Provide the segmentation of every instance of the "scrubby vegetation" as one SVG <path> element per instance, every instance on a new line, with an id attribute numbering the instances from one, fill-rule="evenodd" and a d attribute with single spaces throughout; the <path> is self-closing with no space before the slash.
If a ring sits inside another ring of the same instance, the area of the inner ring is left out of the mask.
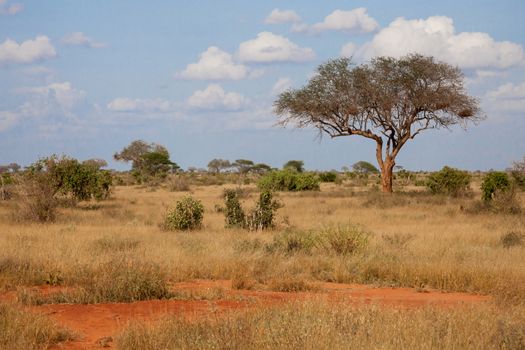
<path id="1" fill-rule="evenodd" d="M 431 174 L 428 178 L 427 183 L 427 187 L 432 194 L 443 194 L 455 197 L 468 193 L 470 189 L 471 176 L 466 172 L 446 166 L 441 171 Z"/>
<path id="2" fill-rule="evenodd" d="M 264 191 L 306 191 L 319 190 L 319 179 L 312 173 L 302 173 L 286 169 L 285 170 L 273 171 L 264 176 L 259 180 L 258 185 L 259 188 Z"/>
<path id="3" fill-rule="evenodd" d="M 190 196 L 185 196 L 181 200 L 177 201 L 174 207 L 167 211 L 163 227 L 167 230 L 192 230 L 201 228 L 202 224 L 204 209 L 202 203 L 198 200 L 196 200 Z"/>

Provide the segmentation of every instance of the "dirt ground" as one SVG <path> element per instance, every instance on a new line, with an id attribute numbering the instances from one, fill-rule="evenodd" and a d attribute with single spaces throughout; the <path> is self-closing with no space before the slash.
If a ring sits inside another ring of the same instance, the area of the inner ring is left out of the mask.
<path id="1" fill-rule="evenodd" d="M 93 304 L 89 305 L 67 304 L 47 305 L 30 307 L 30 310 L 48 315 L 60 325 L 68 328 L 77 335 L 75 340 L 54 347 L 54 349 L 89 349 L 114 348 L 113 338 L 133 320 L 141 320 L 153 321 L 167 314 L 177 314 L 187 318 L 216 317 L 229 311 L 277 305 L 301 300 L 316 300 L 354 305 L 375 304 L 383 307 L 414 308 L 427 306 L 452 307 L 462 304 L 487 302 L 491 297 L 459 293 L 446 293 L 430 290 L 418 290 L 406 288 L 375 288 L 369 285 L 325 283 L 318 284 L 314 292 L 286 292 L 235 290 L 231 288 L 231 281 L 225 280 L 213 281 L 197 280 L 192 282 L 177 283 L 172 286 L 173 291 L 193 296 L 193 300 L 156 300 L 125 303 Z M 53 288 L 46 287 L 39 290 L 44 294 L 53 292 Z M 2 295 L 3 300 L 14 298 L 14 294 Z M 204 295 L 208 295 L 207 300 L 197 300 Z"/>

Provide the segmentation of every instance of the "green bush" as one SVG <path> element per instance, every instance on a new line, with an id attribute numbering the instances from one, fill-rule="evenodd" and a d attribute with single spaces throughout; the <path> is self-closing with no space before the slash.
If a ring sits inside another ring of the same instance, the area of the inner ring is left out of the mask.
<path id="1" fill-rule="evenodd" d="M 199 229 L 202 225 L 204 209 L 201 201 L 193 199 L 191 196 L 186 196 L 176 203 L 175 207 L 168 210 L 163 227 L 168 230 L 188 230 Z"/>
<path id="2" fill-rule="evenodd" d="M 336 182 L 337 178 L 337 173 L 333 172 L 322 172 L 318 174 L 318 175 L 321 182 Z"/>
<path id="3" fill-rule="evenodd" d="M 274 200 L 272 192 L 268 191 L 263 191 L 260 195 L 259 199 L 251 213 L 246 219 L 246 224 L 248 229 L 253 230 L 263 230 L 273 228 L 274 224 L 275 214 L 277 210 L 281 205 L 278 201 Z"/>
<path id="4" fill-rule="evenodd" d="M 61 195 L 70 195 L 77 201 L 83 201 L 92 199 L 101 200 L 109 197 L 112 184 L 112 176 L 109 171 L 101 170 L 99 168 L 88 163 L 84 164 L 75 159 L 64 156 L 60 157 L 54 156 L 41 159 L 30 166 L 28 171 L 24 176 L 30 177 L 48 176 L 49 185 L 53 188 L 54 194 Z"/>
<path id="5" fill-rule="evenodd" d="M 274 171 L 270 172 L 261 178 L 258 183 L 258 187 L 263 191 L 298 191 L 319 190 L 319 178 L 311 173 L 300 173 L 286 169 L 284 170 Z"/>
<path id="6" fill-rule="evenodd" d="M 227 228 L 231 228 L 235 227 L 237 228 L 241 228 L 245 226 L 245 214 L 240 204 L 237 191 L 233 189 L 226 189 L 224 192 L 225 207 L 224 214 L 225 214 L 226 226 Z"/>
<path id="7" fill-rule="evenodd" d="M 443 169 L 430 175 L 428 178 L 426 185 L 432 194 L 443 194 L 455 197 L 467 193 L 470 185 L 471 177 L 467 172 L 445 166 Z"/>
<path id="8" fill-rule="evenodd" d="M 482 194 L 482 201 L 489 202 L 499 195 L 511 191 L 511 182 L 507 174 L 504 172 L 493 171 L 486 174 L 483 178 L 481 186 Z"/>

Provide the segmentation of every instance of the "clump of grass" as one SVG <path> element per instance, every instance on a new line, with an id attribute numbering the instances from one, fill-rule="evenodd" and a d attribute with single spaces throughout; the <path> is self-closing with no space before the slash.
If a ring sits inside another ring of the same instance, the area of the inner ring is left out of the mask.
<path id="1" fill-rule="evenodd" d="M 293 277 L 277 278 L 270 280 L 268 284 L 270 289 L 273 291 L 282 292 L 299 292 L 312 291 L 317 290 L 316 286 L 310 283 L 304 279 L 296 276 L 291 276 Z"/>
<path id="2" fill-rule="evenodd" d="M 508 248 L 514 247 L 517 246 L 521 246 L 525 244 L 525 236 L 523 233 L 512 231 L 511 231 L 504 234 L 500 237 L 500 243 L 503 247 Z"/>
<path id="3" fill-rule="evenodd" d="M 368 306 L 353 308 L 348 306 L 309 302 L 284 306 L 258 309 L 233 313 L 214 319 L 187 320 L 176 316 L 170 316 L 156 323 L 136 322 L 123 331 L 116 339 L 117 345 L 124 349 L 229 349 L 271 349 L 275 348 L 298 349 L 369 349 L 476 349 L 487 348 L 510 349 L 522 349 L 525 345 L 525 312 L 522 308 L 502 314 L 500 310 L 490 306 L 471 308 L 444 309 L 428 308 L 416 310 L 400 310 Z"/>
<path id="4" fill-rule="evenodd" d="M 316 231 L 302 231 L 290 230 L 277 234 L 274 238 L 273 242 L 266 246 L 266 250 L 271 253 L 280 252 L 289 255 L 297 253 L 310 254 L 316 253 L 323 254 L 348 255 L 353 254 L 363 249 L 368 243 L 369 233 L 357 226 L 349 225 L 341 225 L 337 226 L 328 226 Z"/>
<path id="5" fill-rule="evenodd" d="M 46 349 L 51 346 L 69 340 L 73 339 L 73 335 L 67 330 L 57 327 L 53 322 L 42 315 L 20 310 L 15 307 L 6 304 L 0 303 L 0 349 Z"/>
<path id="6" fill-rule="evenodd" d="M 168 188 L 171 192 L 187 192 L 191 190 L 189 181 L 184 177 L 180 176 L 176 176 L 169 179 L 167 184 Z"/>
<path id="7" fill-rule="evenodd" d="M 405 248 L 408 244 L 409 242 L 413 240 L 415 236 L 412 234 L 403 234 L 398 233 L 394 234 L 384 234 L 381 236 L 384 242 L 388 244 L 390 246 L 398 248 Z"/>
<path id="8" fill-rule="evenodd" d="M 155 299 L 165 299 L 171 296 L 165 273 L 156 264 L 135 260 L 127 260 L 122 258 L 113 260 L 87 271 L 81 276 L 77 277 L 77 283 L 73 290 L 62 291 L 43 296 L 23 289 L 18 294 L 19 300 L 27 304 L 72 303 L 86 304 L 110 302 L 130 302 Z"/>
<path id="9" fill-rule="evenodd" d="M 95 252 L 109 253 L 120 252 L 124 252 L 136 249 L 140 245 L 141 241 L 129 238 L 125 238 L 112 236 L 110 238 L 109 236 L 100 238 L 92 242 L 91 246 Z"/>

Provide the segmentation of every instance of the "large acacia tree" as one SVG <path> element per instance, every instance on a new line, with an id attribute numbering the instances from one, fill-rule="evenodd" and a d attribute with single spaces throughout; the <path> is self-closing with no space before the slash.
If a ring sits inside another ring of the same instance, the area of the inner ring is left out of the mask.
<path id="1" fill-rule="evenodd" d="M 368 64 L 352 65 L 350 59 L 346 58 L 333 59 L 319 66 L 316 74 L 304 87 L 283 92 L 274 103 L 275 111 L 280 118 L 280 125 L 293 124 L 298 127 L 316 127 L 322 136 L 324 132 L 331 137 L 350 136 L 356 135 L 371 139 L 376 143 L 376 157 L 381 173 L 383 192 L 392 192 L 392 175 L 397 155 L 408 140 L 412 139 L 424 130 L 446 128 L 458 124 L 464 127 L 468 121 L 476 121 L 482 117 L 478 101 L 466 93 L 464 87 L 464 76 L 460 69 L 426 56 L 413 54 L 400 58 L 380 57 L 372 59 Z"/>

